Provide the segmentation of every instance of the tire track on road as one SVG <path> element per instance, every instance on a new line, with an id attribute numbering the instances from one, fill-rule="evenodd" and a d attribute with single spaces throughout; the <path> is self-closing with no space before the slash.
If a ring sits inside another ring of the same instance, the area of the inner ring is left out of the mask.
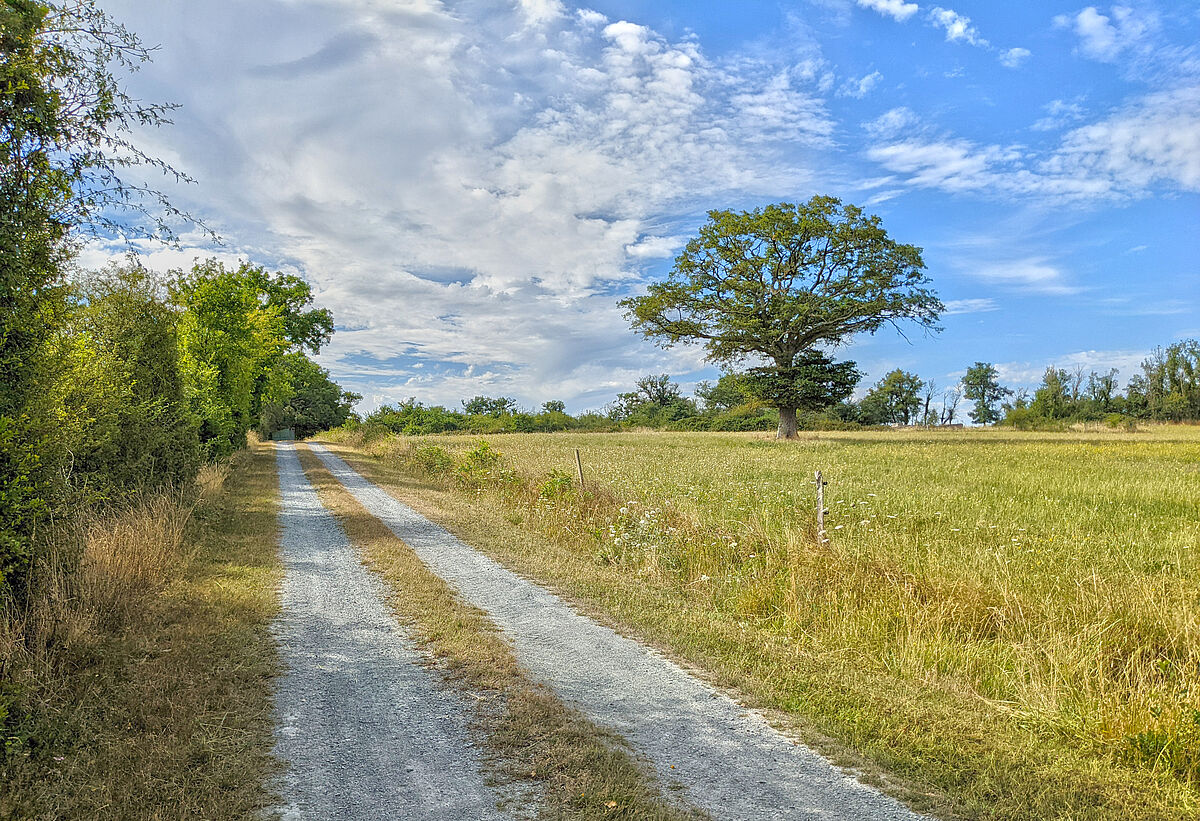
<path id="1" fill-rule="evenodd" d="M 276 682 L 276 755 L 289 765 L 282 790 L 286 806 L 279 809 L 285 821 L 309 818 L 324 821 L 364 821 L 368 819 L 491 819 L 504 817 L 480 772 L 480 753 L 468 742 L 467 709 L 454 694 L 438 686 L 420 654 L 398 626 L 385 602 L 385 586 L 361 563 L 336 518 L 321 505 L 291 444 L 277 444 L 284 571 L 281 614 L 274 628 L 286 671 Z"/>

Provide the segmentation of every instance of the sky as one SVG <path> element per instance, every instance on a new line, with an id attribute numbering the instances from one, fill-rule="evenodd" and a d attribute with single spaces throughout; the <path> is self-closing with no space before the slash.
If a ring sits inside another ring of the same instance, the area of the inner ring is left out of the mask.
<path id="1" fill-rule="evenodd" d="M 1126 380 L 1151 349 L 1200 334 L 1200 5 L 1191 0 L 1108 3 L 879 0 L 479 0 L 109 0 L 103 7 L 158 50 L 126 84 L 141 99 L 178 103 L 171 126 L 135 135 L 139 145 L 195 178 L 191 186 L 154 182 L 221 235 L 220 246 L 189 230 L 178 248 L 142 247 L 148 265 L 167 271 L 212 256 L 302 275 L 335 316 L 338 332 L 317 359 L 344 388 L 363 394 L 360 412 L 407 399 L 452 406 L 475 394 L 512 396 L 530 409 L 557 398 L 575 412 L 601 407 L 645 374 L 668 372 L 686 388 L 717 375 L 698 347 L 659 348 L 633 334 L 616 302 L 662 277 L 711 209 L 746 209 L 828 193 L 878 214 L 893 239 L 921 247 L 933 288 L 946 305 L 941 333 L 879 331 L 836 350 L 866 374 L 861 391 L 897 367 L 949 388 L 976 360 L 995 363 L 1005 385 L 1032 388 L 1047 366 L 1119 371 Z M 97 241 L 81 260 L 96 268 L 124 247 Z"/>

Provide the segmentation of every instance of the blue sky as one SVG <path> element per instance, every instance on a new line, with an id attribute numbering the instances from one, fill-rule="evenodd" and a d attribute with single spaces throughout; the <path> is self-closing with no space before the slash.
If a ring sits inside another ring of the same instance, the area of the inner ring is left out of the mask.
<path id="1" fill-rule="evenodd" d="M 139 97 L 180 103 L 174 125 L 138 138 L 198 181 L 170 194 L 219 230 L 226 243 L 217 249 L 189 234 L 181 250 L 145 249 L 152 265 L 166 269 L 212 254 L 302 273 L 338 320 L 339 332 L 320 360 L 343 385 L 364 395 L 363 410 L 409 397 L 446 405 L 476 394 L 513 395 L 528 407 L 556 397 L 576 411 L 601 406 L 643 374 L 669 372 L 686 387 L 715 375 L 696 348 L 659 349 L 634 337 L 614 303 L 663 274 L 707 211 L 833 194 L 879 214 L 893 238 L 923 247 L 929 275 L 948 308 L 940 335 L 880 333 L 839 350 L 868 373 L 863 388 L 897 366 L 948 387 L 976 360 L 994 362 L 1010 386 L 1035 386 L 1044 367 L 1118 368 L 1126 379 L 1150 349 L 1200 332 L 1200 6 L 1188 0 L 1109 4 L 877 0 L 726 1 L 394 0 L 193 0 L 186 4 L 116 0 L 105 6 L 160 51 L 130 82 Z M 92 266 L 119 249 L 96 244 L 83 257 Z"/>

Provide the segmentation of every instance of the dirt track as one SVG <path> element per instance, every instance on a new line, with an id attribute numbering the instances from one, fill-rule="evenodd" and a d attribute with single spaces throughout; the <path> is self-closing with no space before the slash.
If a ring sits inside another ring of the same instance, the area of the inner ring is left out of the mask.
<path id="1" fill-rule="evenodd" d="M 369 511 L 383 521 L 467 601 L 487 612 L 514 645 L 520 663 L 537 679 L 598 724 L 619 733 L 652 768 L 666 787 L 678 789 L 687 801 L 721 819 L 861 819 L 865 821 L 914 821 L 923 817 L 837 769 L 809 749 L 773 729 L 763 719 L 654 652 L 577 613 L 553 594 L 509 571 L 367 481 L 335 455 L 318 444 L 311 447 L 326 466 Z"/>
<path id="2" fill-rule="evenodd" d="M 464 705 L 433 678 L 385 605 L 383 584 L 362 565 L 336 519 L 321 505 L 290 444 L 276 445 L 281 499 L 282 548 L 285 567 L 281 614 L 275 629 L 286 671 L 276 687 L 276 755 L 289 765 L 281 790 L 286 804 L 280 810 L 284 820 L 359 821 L 366 819 L 491 819 L 504 817 L 480 774 L 479 756 L 468 740 Z"/>

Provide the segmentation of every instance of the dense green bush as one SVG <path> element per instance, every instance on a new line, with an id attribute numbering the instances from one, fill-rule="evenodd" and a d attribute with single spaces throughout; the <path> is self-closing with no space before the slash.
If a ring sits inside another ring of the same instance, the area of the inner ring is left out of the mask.
<path id="1" fill-rule="evenodd" d="M 330 379 L 329 373 L 301 353 L 292 353 L 283 357 L 271 373 L 259 418 L 259 432 L 265 436 L 282 429 L 292 429 L 298 438 L 306 438 L 318 432 L 339 427 L 351 418 L 353 403 L 362 397 L 345 391 Z"/>
<path id="2" fill-rule="evenodd" d="M 718 414 L 712 418 L 709 430 L 734 432 L 741 431 L 765 431 L 777 429 L 778 421 L 778 411 L 755 404 L 745 404 L 728 409 Z M 798 423 L 803 429 L 805 421 L 798 417 Z"/>
<path id="3" fill-rule="evenodd" d="M 175 238 L 167 219 L 191 219 L 152 190 L 121 181 L 131 167 L 146 166 L 183 180 L 167 163 L 141 152 L 129 137 L 133 131 L 166 123 L 168 107 L 136 100 L 125 93 L 111 68 L 133 66 L 151 56 L 135 35 L 109 18 L 95 0 L 0 3 L 0 511 L 0 597 L 20 585 L 50 521 L 69 518 L 84 505 L 122 505 L 132 492 L 186 486 L 204 459 L 219 458 L 244 445 L 247 431 L 262 420 L 264 405 L 277 404 L 267 421 L 312 428 L 342 422 L 346 415 L 318 413 L 327 395 L 303 404 L 301 386 L 318 386 L 320 371 L 302 356 L 328 342 L 334 326 L 328 310 L 310 308 L 312 291 L 304 280 L 244 263 L 232 270 L 213 260 L 163 278 L 146 271 L 136 259 L 91 275 L 77 275 L 74 265 L 81 238 L 91 233 L 149 239 Z"/>
<path id="4" fill-rule="evenodd" d="M 427 444 L 416 447 L 411 460 L 427 474 L 438 474 L 447 472 L 454 467 L 453 457 L 445 449 L 435 445 Z"/>

